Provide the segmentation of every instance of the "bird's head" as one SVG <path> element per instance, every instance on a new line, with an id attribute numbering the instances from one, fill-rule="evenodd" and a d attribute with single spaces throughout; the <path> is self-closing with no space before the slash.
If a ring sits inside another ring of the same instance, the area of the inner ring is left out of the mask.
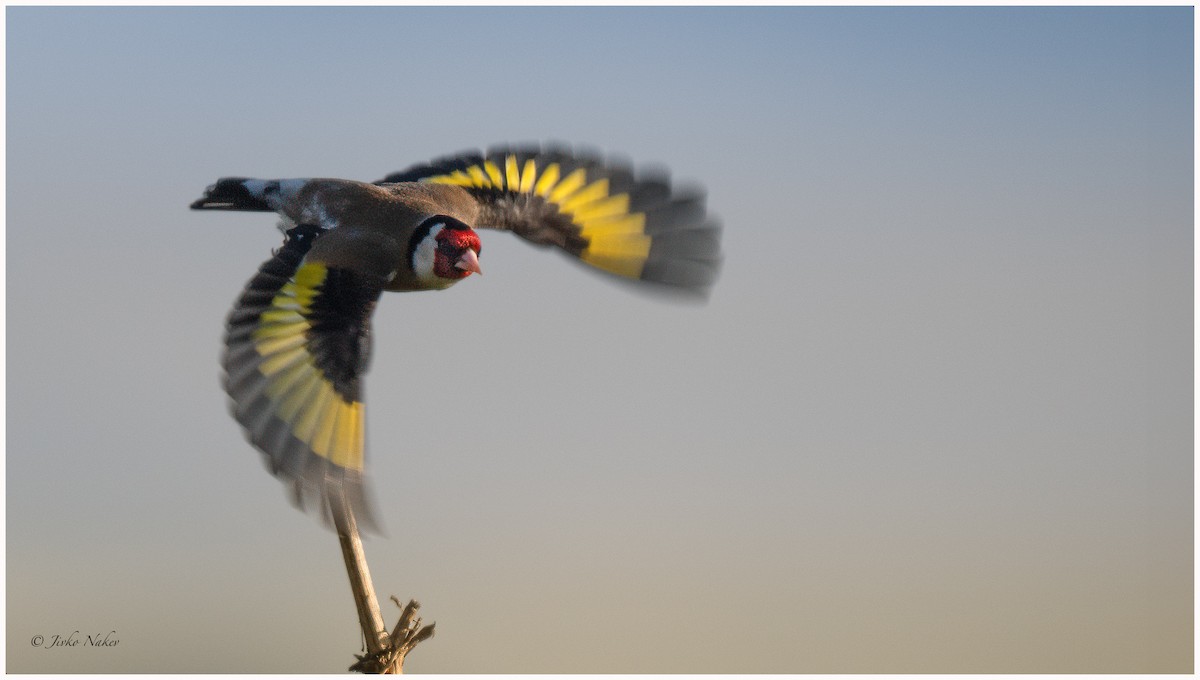
<path id="1" fill-rule="evenodd" d="M 477 233 L 465 223 L 447 216 L 435 216 L 422 223 L 414 234 L 414 247 L 412 253 L 413 268 L 419 280 L 431 288 L 445 288 L 467 277 L 472 273 L 482 274 L 478 257 L 481 250 L 481 242 Z"/>

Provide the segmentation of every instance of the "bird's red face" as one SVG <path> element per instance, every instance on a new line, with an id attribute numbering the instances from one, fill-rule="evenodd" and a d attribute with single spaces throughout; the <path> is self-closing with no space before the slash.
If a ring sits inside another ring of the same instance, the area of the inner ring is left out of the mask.
<path id="1" fill-rule="evenodd" d="M 454 281 L 464 279 L 472 273 L 482 274 L 478 257 L 481 250 L 481 242 L 477 233 L 466 226 L 448 225 L 435 234 L 436 247 L 434 256 L 433 271 L 437 277 Z"/>

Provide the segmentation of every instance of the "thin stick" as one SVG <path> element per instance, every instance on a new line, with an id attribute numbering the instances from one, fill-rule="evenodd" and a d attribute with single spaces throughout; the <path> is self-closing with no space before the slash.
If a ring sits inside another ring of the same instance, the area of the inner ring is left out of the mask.
<path id="1" fill-rule="evenodd" d="M 356 605 L 361 627 L 365 638 L 368 651 L 373 654 L 381 654 L 389 648 L 388 636 L 382 617 L 369 572 L 356 522 L 348 505 L 343 505 L 343 511 L 334 513 L 335 523 Z"/>
<path id="2" fill-rule="evenodd" d="M 393 634 L 389 636 L 384 624 L 369 572 L 356 522 L 349 506 L 343 502 L 342 511 L 333 513 L 338 534 L 368 653 L 359 657 L 350 670 L 366 673 L 385 674 L 403 674 L 403 664 L 408 652 L 418 644 L 434 635 L 435 625 L 421 626 L 421 620 L 413 617 L 421 605 L 412 599 L 402 610 L 402 614 Z M 393 600 L 400 607 L 400 601 L 393 596 Z"/>

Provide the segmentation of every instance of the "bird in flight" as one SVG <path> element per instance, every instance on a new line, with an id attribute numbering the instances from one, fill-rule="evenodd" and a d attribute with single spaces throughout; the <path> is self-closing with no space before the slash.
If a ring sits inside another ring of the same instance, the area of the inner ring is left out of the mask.
<path id="1" fill-rule="evenodd" d="M 703 191 L 674 189 L 665 171 L 635 174 L 628 163 L 554 145 L 493 148 L 484 153 L 466 152 L 417 165 L 373 183 L 321 178 L 270 180 L 222 177 L 191 205 L 191 209 L 276 212 L 286 240 L 250 281 L 228 316 L 222 362 L 232 413 L 273 474 L 289 485 L 294 503 L 336 522 L 338 513 L 352 512 L 359 525 L 376 526 L 364 486 L 364 411 L 362 381 L 370 353 L 372 312 L 383 291 L 441 290 L 482 271 L 480 229 L 506 230 L 538 246 L 551 247 L 595 269 L 654 288 L 704 296 L 717 278 L 720 262 L 720 225 L 706 213 Z"/>

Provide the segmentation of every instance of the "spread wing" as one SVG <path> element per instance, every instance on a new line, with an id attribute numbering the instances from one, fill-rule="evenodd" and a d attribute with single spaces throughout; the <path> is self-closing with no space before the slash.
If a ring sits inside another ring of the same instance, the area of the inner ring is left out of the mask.
<path id="1" fill-rule="evenodd" d="M 342 508 L 349 507 L 360 524 L 374 526 L 363 483 L 364 445 L 364 409 L 360 383 L 369 355 L 369 319 L 385 280 L 373 274 L 330 266 L 309 256 L 314 241 L 336 237 L 337 232 L 324 233 L 315 227 L 301 226 L 288 230 L 286 243 L 253 277 L 228 317 L 223 360 L 226 390 L 232 400 L 231 411 L 253 445 L 263 453 L 269 470 L 291 486 L 294 503 L 336 522 Z"/>
<path id="2" fill-rule="evenodd" d="M 665 172 L 635 176 L 628 164 L 572 151 L 565 147 L 499 148 L 484 153 L 466 152 L 390 174 L 376 184 L 424 181 L 464 187 L 480 204 L 479 223 L 473 226 L 508 230 L 535 244 L 555 246 L 593 267 L 625 278 L 657 283 L 704 295 L 716 280 L 721 259 L 719 223 L 706 213 L 702 190 L 674 191 Z"/>

